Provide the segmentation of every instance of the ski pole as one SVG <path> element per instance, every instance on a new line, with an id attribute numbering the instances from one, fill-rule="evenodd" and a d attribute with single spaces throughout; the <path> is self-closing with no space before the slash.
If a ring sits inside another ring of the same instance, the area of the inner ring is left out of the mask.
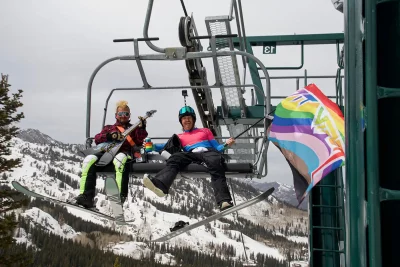
<path id="1" fill-rule="evenodd" d="M 236 139 L 238 138 L 242 135 L 256 125 L 261 121 L 266 118 L 271 119 L 269 120 L 273 120 L 273 116 L 267 115 L 266 116 L 262 118 L 248 128 L 247 129 L 243 131 L 235 137 L 233 138 Z M 225 142 L 224 147 L 225 150 L 228 145 Z"/>

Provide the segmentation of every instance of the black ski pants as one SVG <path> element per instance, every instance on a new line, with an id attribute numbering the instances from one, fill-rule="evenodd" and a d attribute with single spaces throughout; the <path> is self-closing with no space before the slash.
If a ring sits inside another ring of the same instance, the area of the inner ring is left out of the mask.
<path id="1" fill-rule="evenodd" d="M 223 201 L 231 201 L 232 199 L 228 187 L 226 180 L 225 174 L 225 170 L 223 164 L 224 160 L 221 154 L 215 151 L 208 151 L 204 152 L 200 152 L 196 153 L 190 152 L 182 152 L 174 153 L 167 161 L 166 167 L 158 173 L 153 177 L 164 185 L 167 193 L 178 173 L 189 164 L 194 162 L 199 163 L 205 163 L 208 170 L 211 176 L 211 183 L 214 193 L 216 201 L 218 205 Z"/>

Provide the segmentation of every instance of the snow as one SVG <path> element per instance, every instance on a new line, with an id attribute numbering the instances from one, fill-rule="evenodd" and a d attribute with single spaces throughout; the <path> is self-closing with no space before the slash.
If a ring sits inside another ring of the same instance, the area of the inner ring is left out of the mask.
<path id="1" fill-rule="evenodd" d="M 29 240 L 31 239 L 30 235 L 26 233 L 25 229 L 21 228 L 17 228 L 16 230 L 15 228 L 15 235 L 14 239 L 15 239 L 17 243 L 25 243 L 28 245 L 26 246 L 31 246 L 35 247 L 31 241 Z"/>
<path id="2" fill-rule="evenodd" d="M 129 256 L 136 259 L 146 258 L 149 257 L 151 251 L 148 247 L 148 245 L 142 242 L 125 242 L 127 243 L 117 244 L 111 248 L 111 249 L 114 253 Z"/>
<path id="3" fill-rule="evenodd" d="M 175 222 L 181 220 L 192 224 L 206 217 L 191 218 L 181 214 L 165 212 L 159 210 L 145 199 L 180 210 L 190 197 L 192 207 L 199 201 L 210 201 L 214 208 L 213 213 L 218 212 L 213 196 L 208 195 L 204 187 L 210 185 L 210 177 L 202 181 L 183 178 L 174 182 L 175 194 L 184 200 L 173 199 L 170 194 L 162 198 L 155 197 L 154 193 L 140 185 L 130 185 L 130 192 L 134 194 L 134 198 L 130 194 L 124 205 L 125 219 L 132 222 L 125 226 L 119 226 L 108 220 L 74 208 L 67 208 L 69 213 L 88 221 L 134 237 L 134 241 L 116 243 L 110 243 L 103 249 L 112 251 L 117 254 L 122 254 L 138 259 L 149 256 L 150 250 L 148 244 L 136 241 L 142 238 L 146 240 L 153 240 L 169 233 Z M 31 190 L 64 201 L 79 194 L 79 189 L 73 188 L 66 184 L 60 188 L 61 181 L 47 174 L 49 167 L 68 175 L 75 181 L 80 181 L 79 173 L 82 163 L 67 160 L 62 156 L 72 157 L 77 155 L 64 147 L 58 147 L 56 142 L 52 142 L 52 151 L 58 152 L 61 158 L 53 159 L 46 157 L 50 146 L 27 142 L 15 137 L 11 157 L 21 158 L 22 162 L 21 166 L 10 173 L 6 173 L 9 187 L 11 187 L 11 181 L 16 180 Z M 212 253 L 211 243 L 215 246 L 226 244 L 233 246 L 236 252 L 236 258 L 244 255 L 243 244 L 239 241 L 240 231 L 229 230 L 229 223 L 223 223 L 217 220 L 206 226 L 199 227 L 172 239 L 168 243 L 176 246 L 187 247 L 203 253 Z M 237 212 L 239 216 L 257 224 L 263 225 L 267 229 L 282 227 L 290 223 L 294 224 L 301 219 L 305 220 L 301 226 L 303 230 L 307 230 L 307 216 L 305 212 L 279 206 L 279 202 L 273 198 L 266 200 Z M 68 225 L 60 223 L 47 213 L 34 207 L 19 215 L 31 220 L 31 225 L 35 228 L 38 224 L 49 231 L 62 237 L 72 239 L 82 234 L 77 232 Z M 272 242 L 266 243 L 254 240 L 248 236 L 243 235 L 247 253 L 258 253 L 265 254 L 280 260 L 285 258 L 278 248 L 273 246 Z M 96 197 L 96 206 L 101 212 L 112 216 L 112 211 L 106 196 L 100 193 Z M 166 253 L 157 253 L 154 259 L 166 264 L 176 264 L 173 255 Z M 19 242 L 24 242 L 32 246 L 31 239 L 21 228 L 15 238 Z M 283 236 L 290 241 L 307 244 L 307 237 L 285 236 L 276 230 L 274 234 Z M 236 192 L 235 196 L 237 205 L 249 199 Z M 229 221 L 237 222 L 236 213 L 224 217 Z M 97 188 L 101 190 L 104 186 L 103 179 L 97 179 Z M 289 187 L 282 185 L 279 191 L 293 190 Z M 177 184 L 182 184 L 190 190 L 178 189 Z M 22 154 L 22 149 L 28 149 L 32 155 Z M 279 208 L 283 211 L 281 215 Z M 266 211 L 270 212 L 268 217 Z"/>
<path id="4" fill-rule="evenodd" d="M 290 265 L 290 267 L 307 267 L 309 266 L 308 262 L 304 261 L 292 261 Z"/>
<path id="5" fill-rule="evenodd" d="M 21 215 L 30 220 L 31 225 L 33 226 L 36 224 L 43 226 L 49 231 L 57 235 L 70 239 L 74 238 L 77 234 L 74 229 L 70 226 L 66 224 L 64 224 L 60 225 L 60 223 L 47 213 L 46 213 L 39 209 L 34 207 L 26 211 Z"/>
<path id="6" fill-rule="evenodd" d="M 292 241 L 294 242 L 308 244 L 308 237 L 294 236 L 291 236 L 287 237 L 287 239 Z"/>

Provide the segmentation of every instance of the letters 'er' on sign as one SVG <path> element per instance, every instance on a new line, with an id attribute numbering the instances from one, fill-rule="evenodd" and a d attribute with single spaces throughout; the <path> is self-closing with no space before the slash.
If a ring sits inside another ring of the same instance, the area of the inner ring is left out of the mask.
<path id="1" fill-rule="evenodd" d="M 269 43 L 264 43 L 263 46 L 263 54 L 276 54 L 276 42 L 267 42 Z"/>

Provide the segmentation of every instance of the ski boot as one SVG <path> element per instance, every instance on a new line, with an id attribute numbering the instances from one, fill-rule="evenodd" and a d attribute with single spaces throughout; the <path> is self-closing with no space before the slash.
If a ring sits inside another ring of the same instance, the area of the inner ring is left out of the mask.
<path id="1" fill-rule="evenodd" d="M 187 225 L 189 225 L 189 222 L 179 221 L 177 222 L 176 222 L 173 228 L 170 228 L 171 233 L 172 232 L 182 228 L 186 226 Z"/>
<path id="2" fill-rule="evenodd" d="M 94 202 L 94 199 L 87 196 L 83 194 L 81 194 L 76 197 L 67 201 L 69 203 L 78 206 L 82 206 L 87 209 L 97 210 L 95 208 Z"/>
<path id="3" fill-rule="evenodd" d="M 121 205 L 123 205 L 127 198 L 127 196 L 121 195 L 120 194 Z"/>
<path id="4" fill-rule="evenodd" d="M 143 183 L 144 186 L 153 192 L 159 197 L 163 197 L 167 194 L 168 194 L 167 190 L 163 190 L 161 182 L 153 178 L 149 175 L 148 174 L 144 174 Z"/>

